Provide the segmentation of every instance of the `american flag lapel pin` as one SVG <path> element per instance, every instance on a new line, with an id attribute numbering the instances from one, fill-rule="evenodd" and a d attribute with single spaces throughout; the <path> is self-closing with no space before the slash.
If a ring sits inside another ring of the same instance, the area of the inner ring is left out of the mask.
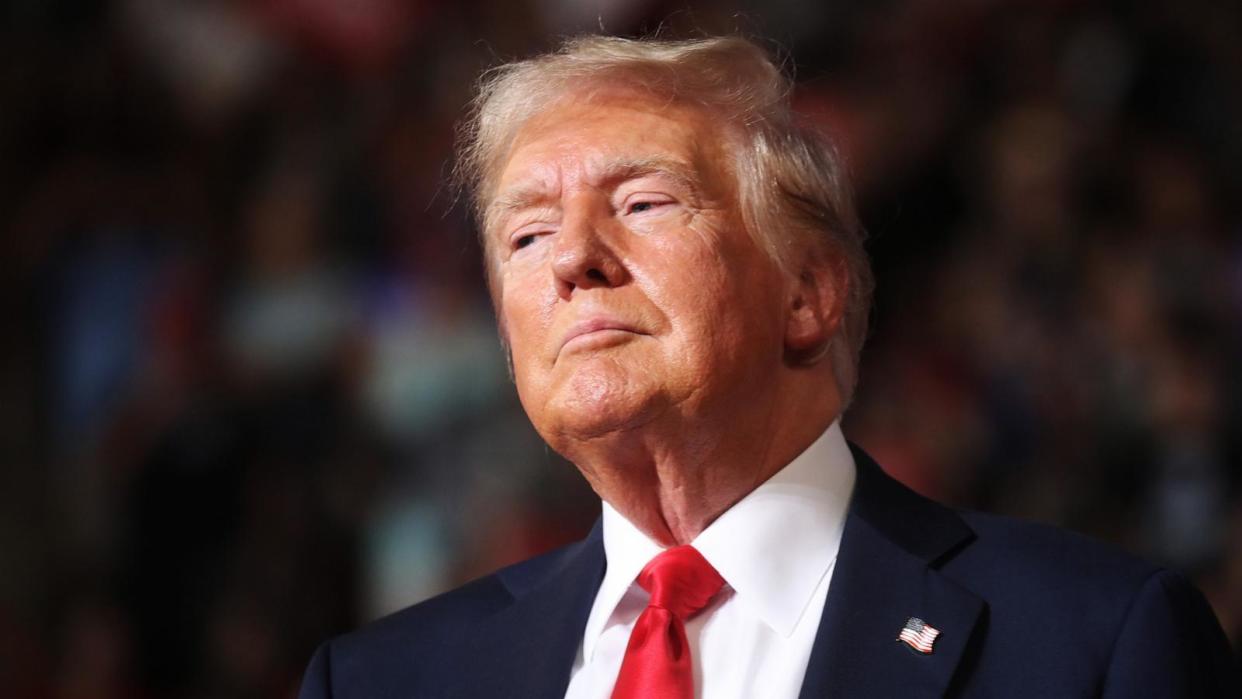
<path id="1" fill-rule="evenodd" d="M 904 643 L 913 650 L 925 655 L 933 653 L 933 644 L 941 632 L 918 617 L 909 617 L 896 640 Z"/>

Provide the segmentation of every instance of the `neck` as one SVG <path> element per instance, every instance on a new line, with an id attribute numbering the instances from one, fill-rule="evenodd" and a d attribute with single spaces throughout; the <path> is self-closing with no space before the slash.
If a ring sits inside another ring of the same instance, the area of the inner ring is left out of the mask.
<path id="1" fill-rule="evenodd" d="M 790 398 L 738 414 L 739 401 L 729 406 L 728 415 L 656 420 L 635 430 L 573 444 L 562 452 L 576 464 L 596 492 L 630 522 L 663 547 L 689 543 L 714 520 L 799 455 L 827 429 L 840 413 L 840 401 L 835 387 L 814 395 L 799 396 L 799 390 L 776 394 Z"/>

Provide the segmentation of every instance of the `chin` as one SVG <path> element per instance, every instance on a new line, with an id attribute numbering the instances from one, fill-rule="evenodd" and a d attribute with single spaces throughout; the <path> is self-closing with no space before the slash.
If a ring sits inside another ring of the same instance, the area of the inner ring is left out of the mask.
<path id="1" fill-rule="evenodd" d="M 546 405 L 544 421 L 548 428 L 539 430 L 555 449 L 559 440 L 569 442 L 593 439 L 612 434 L 622 433 L 638 428 L 652 420 L 666 402 L 661 399 L 661 393 L 642 381 L 635 381 L 622 371 L 578 371 L 556 390 L 555 395 Z"/>

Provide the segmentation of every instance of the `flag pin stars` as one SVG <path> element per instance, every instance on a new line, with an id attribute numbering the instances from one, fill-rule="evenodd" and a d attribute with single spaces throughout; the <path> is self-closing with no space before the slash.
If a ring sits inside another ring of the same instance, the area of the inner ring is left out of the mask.
<path id="1" fill-rule="evenodd" d="M 915 617 L 909 617 L 896 640 L 904 643 L 912 649 L 922 654 L 932 654 L 935 640 L 940 635 L 940 631 L 919 618 Z"/>

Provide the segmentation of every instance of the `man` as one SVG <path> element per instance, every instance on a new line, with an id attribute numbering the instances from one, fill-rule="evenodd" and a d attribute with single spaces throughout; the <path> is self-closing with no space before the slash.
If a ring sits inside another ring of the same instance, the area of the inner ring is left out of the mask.
<path id="1" fill-rule="evenodd" d="M 521 402 L 542 438 L 578 467 L 603 501 L 603 518 L 585 541 L 493 574 L 324 645 L 310 663 L 302 697 L 1035 697 L 1224 696 L 1234 688 L 1227 642 L 1201 596 L 1179 577 L 1069 534 L 983 515 L 954 512 L 907 491 L 844 441 L 837 423 L 852 394 L 870 294 L 870 277 L 848 191 L 830 149 L 797 125 L 788 107 L 789 84 L 760 48 L 736 37 L 677 43 L 597 38 L 572 40 L 557 53 L 502 67 L 485 78 L 462 156 L 463 174 L 474 192 L 492 294 Z"/>

